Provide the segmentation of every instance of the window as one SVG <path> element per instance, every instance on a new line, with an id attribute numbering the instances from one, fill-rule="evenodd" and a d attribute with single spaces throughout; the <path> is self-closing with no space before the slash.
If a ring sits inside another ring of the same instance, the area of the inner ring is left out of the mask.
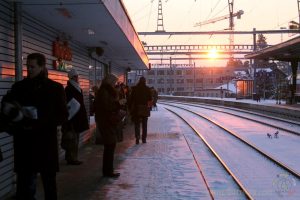
<path id="1" fill-rule="evenodd" d="M 182 70 L 176 70 L 176 75 L 182 75 Z"/>
<path id="2" fill-rule="evenodd" d="M 147 74 L 150 75 L 155 75 L 155 71 L 153 70 L 149 70 Z"/>
<path id="3" fill-rule="evenodd" d="M 159 84 L 164 84 L 164 79 L 158 79 L 157 82 Z"/>
<path id="4" fill-rule="evenodd" d="M 177 91 L 184 91 L 184 87 L 179 87 L 178 86 Z"/>
<path id="5" fill-rule="evenodd" d="M 193 83 L 194 82 L 193 79 L 187 79 L 186 82 L 189 83 Z"/>
<path id="6" fill-rule="evenodd" d="M 158 92 L 161 93 L 163 93 L 164 92 L 164 88 L 158 88 Z"/>
<path id="7" fill-rule="evenodd" d="M 172 84 L 174 83 L 174 79 L 167 79 L 167 83 Z"/>
<path id="8" fill-rule="evenodd" d="M 186 73 L 186 75 L 192 75 L 192 70 L 187 70 Z"/>
<path id="9" fill-rule="evenodd" d="M 167 73 L 167 75 L 174 75 L 174 71 L 172 70 L 168 70 Z"/>
<path id="10" fill-rule="evenodd" d="M 154 84 L 155 82 L 155 80 L 153 79 L 148 79 L 148 84 Z"/>
<path id="11" fill-rule="evenodd" d="M 177 79 L 177 81 L 176 82 L 180 84 L 180 83 L 184 83 L 184 79 Z"/>
<path id="12" fill-rule="evenodd" d="M 157 75 L 164 75 L 164 73 L 165 75 L 164 70 L 158 70 L 157 73 Z"/>
<path id="13" fill-rule="evenodd" d="M 196 83 L 203 83 L 203 79 L 202 78 L 200 79 L 196 79 Z"/>

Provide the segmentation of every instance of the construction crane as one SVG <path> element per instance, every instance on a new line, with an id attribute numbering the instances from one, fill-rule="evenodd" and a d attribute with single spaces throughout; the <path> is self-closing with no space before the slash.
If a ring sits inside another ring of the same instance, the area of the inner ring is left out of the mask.
<path id="1" fill-rule="evenodd" d="M 230 14 L 222 16 L 215 18 L 211 19 L 201 22 L 197 23 L 194 25 L 195 27 L 198 26 L 202 26 L 208 24 L 217 22 L 223 20 L 228 19 L 230 18 Z M 238 12 L 232 14 L 232 17 L 237 17 L 237 19 L 240 19 L 242 14 L 244 14 L 244 11 L 243 10 L 239 10 Z"/>
<path id="2" fill-rule="evenodd" d="M 225 19 L 229 19 L 229 28 L 224 30 L 228 30 L 233 31 L 234 29 L 234 17 L 237 17 L 239 20 L 244 13 L 244 11 L 242 10 L 237 11 L 239 12 L 233 13 L 233 8 L 234 0 L 228 0 L 229 12 L 229 13 L 230 14 L 219 17 L 207 20 L 203 22 L 196 23 L 194 26 L 200 26 L 208 24 L 217 22 Z M 229 36 L 229 43 L 230 45 L 234 45 L 234 36 L 235 35 L 231 34 Z M 230 58 L 233 58 L 233 56 L 231 53 Z"/>

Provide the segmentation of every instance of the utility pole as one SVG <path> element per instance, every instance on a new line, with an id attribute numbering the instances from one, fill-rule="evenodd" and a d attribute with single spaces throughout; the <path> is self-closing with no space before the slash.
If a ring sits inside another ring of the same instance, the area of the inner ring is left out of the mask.
<path id="1" fill-rule="evenodd" d="M 194 71 L 193 76 L 193 96 L 195 96 L 195 78 L 196 70 L 195 61 L 194 63 L 194 67 L 193 65 L 194 70 L 192 71 Z"/>
<path id="2" fill-rule="evenodd" d="M 232 31 L 234 30 L 234 24 L 233 9 L 234 0 L 228 0 L 229 12 L 229 30 Z M 234 43 L 234 36 L 235 35 L 231 34 L 229 36 L 229 44 L 232 46 Z M 233 59 L 233 54 L 230 54 L 230 59 Z"/>
<path id="3" fill-rule="evenodd" d="M 162 3 L 162 1 L 160 0 L 158 2 L 158 13 L 157 24 L 157 28 L 156 32 L 165 32 L 164 28 L 163 19 Z"/>
<path id="4" fill-rule="evenodd" d="M 253 89 L 254 93 L 257 93 L 256 82 L 256 76 L 255 78 L 256 72 L 256 62 L 254 58 L 253 62 L 251 61 L 253 60 L 249 61 L 252 63 L 253 63 L 253 70 L 254 70 L 253 73 L 253 87 L 254 87 Z M 256 32 L 255 34 L 256 28 L 253 28 L 253 51 L 256 51 L 257 47 L 256 40 Z"/>
<path id="5" fill-rule="evenodd" d="M 171 74 L 169 81 L 170 79 L 170 95 L 172 95 L 172 90 L 173 92 L 172 85 L 172 81 L 174 81 L 174 77 L 173 79 L 172 75 L 173 77 L 172 72 L 173 72 L 172 65 L 172 57 L 170 57 L 170 76 Z"/>
<path id="6" fill-rule="evenodd" d="M 297 0 L 298 10 L 298 19 L 299 19 L 298 23 L 300 24 L 300 0 Z"/>

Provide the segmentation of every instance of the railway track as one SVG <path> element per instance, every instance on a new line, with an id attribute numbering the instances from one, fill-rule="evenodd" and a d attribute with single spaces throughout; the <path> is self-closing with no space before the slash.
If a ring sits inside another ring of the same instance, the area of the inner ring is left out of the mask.
<path id="1" fill-rule="evenodd" d="M 227 137 L 233 136 L 234 139 L 240 143 L 244 143 L 243 144 L 248 147 L 242 147 L 244 148 L 248 148 L 257 153 L 260 157 L 262 156 L 269 162 L 274 163 L 270 165 L 276 166 L 285 173 L 290 175 L 293 180 L 297 180 L 299 182 L 300 178 L 300 174 L 296 171 L 285 164 L 276 159 L 272 156 L 257 147 L 253 144 L 238 136 L 239 135 L 231 131 L 207 117 L 201 115 L 193 111 L 177 106 L 172 105 L 168 105 L 164 108 L 173 113 L 183 120 L 187 124 L 188 124 L 207 146 L 215 157 L 217 158 L 222 165 L 234 180 L 246 197 L 248 199 L 256 199 L 247 188 L 239 178 L 234 173 L 222 158 L 219 154 L 205 137 L 199 130 L 200 129 L 196 126 L 188 119 L 179 114 L 178 109 L 195 116 L 195 115 L 204 120 L 217 127 L 229 136 Z M 177 111 L 173 109 L 177 109 Z M 264 161 L 259 161 L 262 162 Z M 209 190 L 209 186 L 208 187 Z"/>
<path id="2" fill-rule="evenodd" d="M 204 104 L 198 105 L 200 104 L 193 104 L 175 101 L 169 102 L 171 101 L 162 101 L 161 104 L 165 104 L 172 105 L 168 103 L 174 103 L 184 105 L 192 106 L 215 111 L 246 119 L 254 122 L 269 126 L 295 135 L 300 136 L 300 123 L 295 121 L 287 120 L 276 117 L 265 115 L 249 111 L 238 109 L 225 107 L 212 105 Z M 270 119 L 268 122 L 253 118 L 241 115 L 242 114 L 237 114 L 230 112 L 231 111 L 235 111 L 248 114 L 253 116 L 257 116 L 265 118 Z M 290 126 L 293 126 L 294 130 L 290 128 L 287 128 L 277 125 L 278 123 L 277 122 L 285 123 Z M 220 110 L 222 109 L 229 110 L 229 111 Z M 218 108 L 222 108 L 220 109 L 216 109 Z M 216 107 L 214 108 L 211 107 Z"/>

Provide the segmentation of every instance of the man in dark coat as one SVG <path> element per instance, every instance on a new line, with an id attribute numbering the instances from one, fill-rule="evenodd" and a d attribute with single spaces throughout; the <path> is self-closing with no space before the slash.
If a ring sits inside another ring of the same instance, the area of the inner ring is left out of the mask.
<path id="1" fill-rule="evenodd" d="M 89 129 L 89 124 L 85 107 L 82 90 L 79 84 L 79 77 L 78 73 L 75 69 L 71 69 L 68 73 L 69 80 L 65 89 L 67 101 L 68 102 L 74 101 L 78 107 L 74 106 L 71 106 L 68 119 L 68 122 L 63 125 L 63 135 L 62 139 L 66 141 L 62 141 L 63 145 L 62 146 L 65 150 L 65 159 L 69 165 L 79 165 L 83 162 L 78 160 L 78 156 L 79 138 L 80 133 L 88 129 Z M 64 136 L 67 135 L 67 137 Z"/>
<path id="2" fill-rule="evenodd" d="M 104 147 L 103 156 L 103 164 L 102 171 L 104 177 L 115 178 L 119 177 L 121 173 L 115 173 L 113 165 L 115 148 L 118 140 L 117 134 L 118 130 L 117 125 L 118 121 L 118 114 L 120 111 L 120 105 L 118 100 L 118 94 L 114 86 L 118 79 L 114 74 L 108 74 L 103 80 L 101 85 L 96 95 L 96 101 L 95 105 L 96 109 L 95 116 L 96 124 L 101 136 Z"/>
<path id="3" fill-rule="evenodd" d="M 129 107 L 131 111 L 132 119 L 134 121 L 135 127 L 135 132 L 136 144 L 139 144 L 140 134 L 140 123 L 142 123 L 142 142 L 146 144 L 147 132 L 147 122 L 148 118 L 150 115 L 150 109 L 152 105 L 149 105 L 152 100 L 152 96 L 150 88 L 146 85 L 146 79 L 143 77 L 141 77 L 137 85 L 133 87 L 129 104 Z M 138 111 L 138 107 L 141 106 L 141 105 L 147 109 L 149 109 L 149 116 L 143 116 L 139 115 Z"/>
<path id="4" fill-rule="evenodd" d="M 14 146 L 15 171 L 17 176 L 17 189 L 16 193 L 17 199 L 35 199 L 36 183 L 37 173 L 40 173 L 43 182 L 45 197 L 46 200 L 57 200 L 56 181 L 56 173 L 59 169 L 57 134 L 57 127 L 67 120 L 68 112 L 67 114 L 66 99 L 64 89 L 62 85 L 47 78 L 46 67 L 46 60 L 44 55 L 38 53 L 28 54 L 27 61 L 27 78 L 15 83 L 12 87 L 9 97 L 4 98 L 2 102 L 3 109 L 9 112 L 9 105 L 16 104 L 20 109 L 20 115 L 14 120 L 14 131 L 9 133 L 13 134 Z"/>

